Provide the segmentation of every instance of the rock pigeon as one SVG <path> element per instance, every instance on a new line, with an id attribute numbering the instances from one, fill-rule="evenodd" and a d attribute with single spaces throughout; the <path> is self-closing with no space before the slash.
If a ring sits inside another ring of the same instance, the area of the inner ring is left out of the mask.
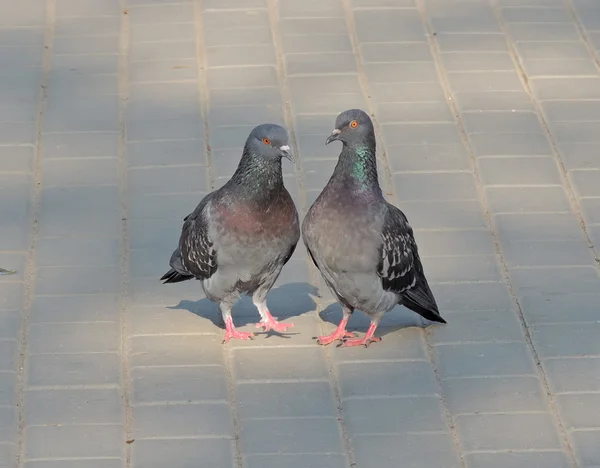
<path id="1" fill-rule="evenodd" d="M 293 253 L 300 237 L 299 219 L 295 205 L 283 182 L 281 158 L 285 157 L 293 161 L 288 144 L 288 134 L 283 127 L 272 124 L 262 124 L 253 129 L 246 141 L 240 162 L 231 179 L 221 188 L 207 195 L 192 213 L 185 218 L 178 247 L 173 253 L 170 260 L 171 269 L 160 279 L 167 283 L 175 283 L 195 278 L 201 281 L 204 292 L 208 298 L 219 304 L 226 328 L 224 343 L 233 338 L 248 340 L 255 334 L 236 331 L 231 314 L 232 308 L 242 294 L 250 295 L 262 319 L 255 325 L 266 330 L 285 331 L 294 324 L 279 322 L 270 314 L 265 298 Z"/>
<path id="2" fill-rule="evenodd" d="M 384 199 L 378 180 L 376 161 L 376 143 L 373 124 L 369 116 L 361 110 L 353 109 L 341 113 L 337 118 L 334 132 L 327 138 L 326 144 L 339 139 L 344 145 L 335 169 L 328 183 L 309 210 L 302 224 L 302 237 L 309 254 L 328 286 L 343 307 L 343 318 L 335 332 L 328 336 L 319 337 L 319 344 L 326 345 L 340 339 L 343 346 L 367 346 L 382 339 L 373 335 L 382 317 L 397 304 L 401 304 L 431 321 L 446 323 L 439 313 L 436 302 L 425 276 L 411 227 L 404 213 Z M 360 339 L 346 330 L 347 322 L 355 309 L 361 310 L 371 317 L 371 323 L 364 338 Z"/>

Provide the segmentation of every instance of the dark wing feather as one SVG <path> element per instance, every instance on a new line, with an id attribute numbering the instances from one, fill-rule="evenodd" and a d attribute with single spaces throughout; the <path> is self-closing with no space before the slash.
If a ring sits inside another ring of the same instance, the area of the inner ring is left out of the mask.
<path id="1" fill-rule="evenodd" d="M 207 279 L 211 277 L 217 269 L 217 254 L 213 247 L 213 243 L 208 234 L 208 221 L 206 217 L 206 208 L 212 198 L 212 193 L 204 198 L 193 212 L 184 218 L 184 223 L 179 243 L 180 259 L 181 263 L 186 270 L 195 277 L 199 279 Z"/>
<path id="2" fill-rule="evenodd" d="M 380 261 L 378 267 L 378 274 L 381 278 L 384 290 L 399 294 L 402 299 L 402 304 L 429 320 L 446 323 L 439 313 L 435 299 L 424 274 L 413 232 L 404 213 L 389 203 L 381 234 L 382 240 Z"/>

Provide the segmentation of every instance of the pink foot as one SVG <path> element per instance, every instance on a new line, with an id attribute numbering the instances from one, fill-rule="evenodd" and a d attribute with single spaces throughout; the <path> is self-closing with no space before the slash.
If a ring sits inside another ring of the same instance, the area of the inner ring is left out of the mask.
<path id="1" fill-rule="evenodd" d="M 329 335 L 325 336 L 321 336 L 317 337 L 317 343 L 324 346 L 328 345 L 332 343 L 337 340 L 343 340 L 346 338 L 355 338 L 356 336 L 354 333 L 343 330 L 340 333 L 337 329 L 335 332 Z"/>
<path id="2" fill-rule="evenodd" d="M 273 330 L 277 332 L 285 332 L 290 328 L 294 327 L 294 323 L 289 323 L 279 322 L 272 316 L 268 310 L 267 310 L 265 318 L 256 324 L 256 328 L 262 328 L 266 332 Z"/>
<path id="3" fill-rule="evenodd" d="M 376 342 L 380 342 L 382 338 L 373 336 L 377 326 L 376 324 L 372 322 L 364 337 L 362 339 L 358 339 L 344 340 L 341 346 L 344 347 L 349 347 L 362 346 L 369 347 L 370 344 Z"/>
<path id="4" fill-rule="evenodd" d="M 326 346 L 337 340 L 343 340 L 346 338 L 355 338 L 356 336 L 354 333 L 346 331 L 345 327 L 346 327 L 348 320 L 346 317 L 340 323 L 337 328 L 332 334 L 325 336 L 321 336 L 317 338 L 317 343 Z"/>
<path id="5" fill-rule="evenodd" d="M 340 345 L 343 347 L 349 347 L 362 346 L 369 347 L 370 344 L 376 342 L 380 342 L 382 338 L 373 336 L 369 338 L 365 337 L 361 339 L 344 340 L 342 344 Z"/>
<path id="6" fill-rule="evenodd" d="M 227 343 L 231 339 L 249 340 L 253 338 L 256 334 L 249 332 L 241 332 L 237 330 L 234 326 L 231 317 L 226 320 L 226 329 L 223 341 L 223 344 Z"/>

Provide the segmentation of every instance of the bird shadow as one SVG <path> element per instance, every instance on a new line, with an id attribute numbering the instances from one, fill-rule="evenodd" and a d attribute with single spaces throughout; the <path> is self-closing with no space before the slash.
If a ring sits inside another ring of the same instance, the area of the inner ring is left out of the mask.
<path id="1" fill-rule="evenodd" d="M 419 315 L 401 306 L 397 306 L 385 315 L 384 315 L 377 329 L 376 335 L 383 337 L 384 336 L 402 329 L 414 327 L 424 329 L 428 327 L 434 323 L 423 318 Z M 356 310 L 352 315 L 348 323 L 347 330 L 350 331 L 366 332 L 372 319 L 361 311 Z M 336 303 L 332 303 L 321 311 L 319 315 L 322 320 L 331 324 L 337 327 L 342 319 L 342 309 L 340 304 Z"/>
<path id="2" fill-rule="evenodd" d="M 288 319 L 300 316 L 315 310 L 316 304 L 312 297 L 318 295 L 318 289 L 307 283 L 288 283 L 271 290 L 267 298 L 267 304 L 273 316 L 280 320 Z M 181 300 L 178 305 L 166 308 L 174 310 L 186 310 L 202 318 L 210 320 L 216 327 L 223 328 L 225 325 L 218 305 L 209 299 L 205 298 L 198 301 Z M 257 310 L 249 296 L 244 296 L 233 306 L 232 317 L 237 328 L 257 323 L 260 317 Z M 274 335 L 281 337 L 288 338 L 299 333 L 289 332 L 282 333 L 271 330 L 260 334 L 269 337 Z"/>

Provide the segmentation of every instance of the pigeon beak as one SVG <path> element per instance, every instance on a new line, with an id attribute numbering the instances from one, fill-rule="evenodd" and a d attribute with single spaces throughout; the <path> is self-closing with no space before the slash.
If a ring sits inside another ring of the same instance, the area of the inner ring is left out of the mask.
<path id="1" fill-rule="evenodd" d="M 326 141 L 326 145 L 332 142 L 333 141 L 338 140 L 338 138 L 341 132 L 339 129 L 335 129 L 327 139 Z"/>
<path id="2" fill-rule="evenodd" d="M 282 156 L 289 160 L 293 163 L 295 162 L 293 157 L 290 151 L 290 147 L 288 145 L 284 145 L 279 148 L 282 153 Z"/>

